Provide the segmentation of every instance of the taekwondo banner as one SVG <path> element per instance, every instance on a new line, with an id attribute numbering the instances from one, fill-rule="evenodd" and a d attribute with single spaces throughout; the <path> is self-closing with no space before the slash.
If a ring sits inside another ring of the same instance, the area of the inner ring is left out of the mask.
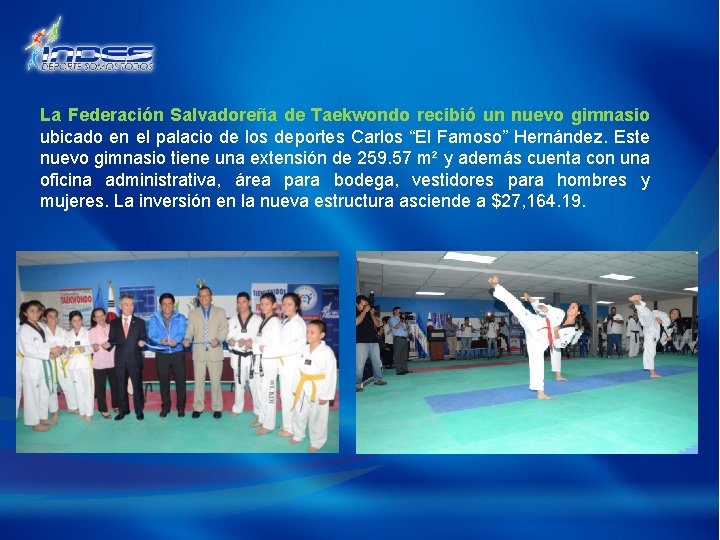
<path id="1" fill-rule="evenodd" d="M 325 340 L 326 344 L 332 348 L 337 358 L 339 353 L 338 346 L 339 341 L 338 336 L 339 328 L 337 316 L 339 307 L 339 289 L 335 286 L 327 286 L 319 284 L 288 284 L 287 290 L 296 294 L 300 297 L 301 303 L 302 317 L 306 322 L 315 319 L 323 319 L 326 324 L 327 328 Z M 331 317 L 335 315 L 334 320 L 325 316 L 326 312 Z M 325 293 L 326 289 L 328 293 L 326 297 Z"/>
<path id="2" fill-rule="evenodd" d="M 326 332 L 325 341 L 328 346 L 331 347 L 339 361 L 339 287 L 322 287 L 321 317 L 326 325 Z"/>
<path id="3" fill-rule="evenodd" d="M 128 294 L 134 298 L 134 314 L 146 321 L 150 320 L 156 309 L 156 305 L 155 286 L 136 286 L 134 287 L 119 287 L 120 299 L 123 295 Z"/>
<path id="4" fill-rule="evenodd" d="M 253 283 L 251 290 L 251 299 L 253 312 L 258 315 L 261 315 L 259 305 L 261 296 L 267 293 L 273 293 L 275 296 L 277 301 L 276 314 L 281 318 L 283 317 L 281 304 L 283 295 L 287 293 L 288 289 L 287 283 Z"/>
<path id="5" fill-rule="evenodd" d="M 60 319 L 60 323 L 67 331 L 71 328 L 69 317 L 70 312 L 77 310 L 81 312 L 83 319 L 83 326 L 89 329 L 93 303 L 93 293 L 92 288 L 82 288 L 80 289 L 66 289 L 60 290 L 60 302 L 61 308 Z"/>
<path id="6" fill-rule="evenodd" d="M 508 317 L 503 318 L 509 323 L 509 331 L 510 333 L 507 353 L 510 354 L 522 354 L 523 349 L 522 345 L 522 341 L 524 338 L 524 331 L 518 320 L 513 314 Z"/>

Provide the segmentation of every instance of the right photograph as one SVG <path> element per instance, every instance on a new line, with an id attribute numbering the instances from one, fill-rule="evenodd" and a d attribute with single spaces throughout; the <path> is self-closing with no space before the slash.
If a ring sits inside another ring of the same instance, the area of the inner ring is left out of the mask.
<path id="1" fill-rule="evenodd" d="M 364 454 L 698 454 L 698 256 L 694 251 L 376 251 L 357 252 L 356 331 L 356 451 Z"/>

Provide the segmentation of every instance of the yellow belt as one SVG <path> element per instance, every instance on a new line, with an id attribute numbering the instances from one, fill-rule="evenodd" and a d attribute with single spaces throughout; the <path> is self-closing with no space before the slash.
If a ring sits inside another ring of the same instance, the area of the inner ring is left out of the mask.
<path id="1" fill-rule="evenodd" d="M 61 366 L 64 376 L 64 378 L 68 378 L 67 370 L 67 366 L 71 358 L 69 357 L 62 357 L 60 358 Z"/>
<path id="2" fill-rule="evenodd" d="M 16 352 L 16 359 L 20 359 L 24 358 L 24 355 L 22 353 Z"/>
<path id="3" fill-rule="evenodd" d="M 310 381 L 312 385 L 311 401 L 315 402 L 316 399 L 317 389 L 315 381 L 325 380 L 325 374 L 317 374 L 313 375 L 305 373 L 302 371 L 300 371 L 301 376 L 295 391 L 295 394 L 292 407 L 293 409 L 300 397 L 305 382 Z"/>

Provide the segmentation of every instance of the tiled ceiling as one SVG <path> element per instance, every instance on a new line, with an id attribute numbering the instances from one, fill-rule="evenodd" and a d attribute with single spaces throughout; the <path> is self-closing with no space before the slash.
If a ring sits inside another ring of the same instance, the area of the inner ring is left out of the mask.
<path id="1" fill-rule="evenodd" d="M 337 252 L 323 251 L 191 251 L 68 251 L 64 252 L 30 251 L 17 251 L 16 256 L 16 265 L 21 266 L 58 264 L 66 264 L 136 260 L 148 260 L 186 258 L 215 258 L 238 257 L 326 257 L 337 256 Z"/>
<path id="2" fill-rule="evenodd" d="M 519 294 L 526 291 L 536 296 L 553 297 L 553 293 L 560 293 L 561 301 L 577 300 L 586 304 L 589 299 L 588 284 L 597 284 L 597 299 L 617 303 L 624 303 L 630 295 L 638 292 L 656 300 L 696 296 L 696 293 L 682 289 L 697 286 L 697 254 L 693 252 L 534 252 L 527 251 L 501 252 L 465 252 L 498 257 L 491 265 L 442 259 L 447 252 L 381 252 L 357 252 L 357 265 L 359 292 L 366 294 L 373 290 L 378 297 L 414 297 L 417 291 L 445 292 L 445 299 L 489 299 L 487 277 L 497 274 L 508 289 Z M 631 281 L 617 281 L 599 278 L 610 273 L 636 276 Z"/>

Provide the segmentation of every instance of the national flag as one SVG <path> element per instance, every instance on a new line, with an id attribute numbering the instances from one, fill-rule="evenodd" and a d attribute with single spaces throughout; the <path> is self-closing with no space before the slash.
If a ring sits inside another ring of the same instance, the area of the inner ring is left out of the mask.
<path id="1" fill-rule="evenodd" d="M 108 288 L 108 300 L 107 319 L 108 323 L 116 318 L 117 318 L 117 314 L 115 306 L 115 298 L 113 286 L 111 281 L 109 281 Z"/>
<path id="2" fill-rule="evenodd" d="M 94 305 L 93 308 L 95 309 L 102 308 L 104 311 L 106 308 L 100 285 L 98 285 L 97 293 L 94 301 Z"/>

